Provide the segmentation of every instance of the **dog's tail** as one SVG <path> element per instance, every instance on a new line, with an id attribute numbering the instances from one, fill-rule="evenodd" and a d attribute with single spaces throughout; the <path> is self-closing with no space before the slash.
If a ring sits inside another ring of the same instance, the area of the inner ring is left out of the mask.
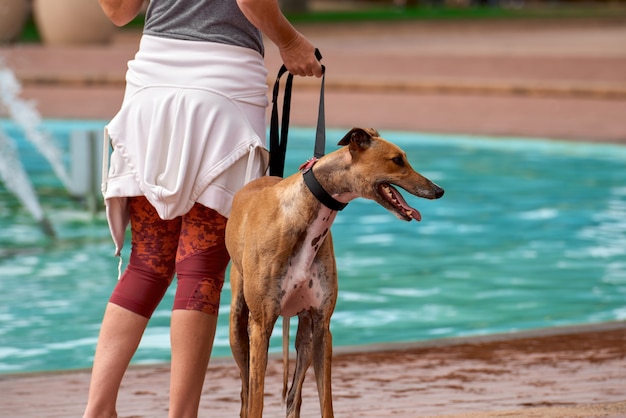
<path id="1" fill-rule="evenodd" d="M 282 317 L 283 329 L 283 340 L 282 344 L 283 352 L 283 383 L 282 400 L 284 404 L 286 401 L 288 384 L 289 370 L 289 342 L 290 322 L 290 318 L 284 316 Z"/>

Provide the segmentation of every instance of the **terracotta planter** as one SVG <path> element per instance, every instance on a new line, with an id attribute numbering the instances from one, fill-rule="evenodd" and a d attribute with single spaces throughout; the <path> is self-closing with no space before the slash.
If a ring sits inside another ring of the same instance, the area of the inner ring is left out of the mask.
<path id="1" fill-rule="evenodd" d="M 14 41 L 21 35 L 23 29 L 30 10 L 30 0 L 0 0 L 0 43 Z"/>
<path id="2" fill-rule="evenodd" d="M 114 35 L 115 27 L 104 14 L 97 0 L 33 0 L 33 16 L 43 42 L 47 44 L 60 45 L 88 44 L 93 43 L 108 43 Z"/>

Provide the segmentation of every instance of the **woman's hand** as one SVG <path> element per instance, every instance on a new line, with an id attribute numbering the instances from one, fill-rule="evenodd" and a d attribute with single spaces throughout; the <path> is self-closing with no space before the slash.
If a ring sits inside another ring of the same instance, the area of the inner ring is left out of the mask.
<path id="1" fill-rule="evenodd" d="M 301 34 L 293 27 L 280 10 L 277 0 L 237 0 L 239 7 L 248 20 L 276 44 L 279 49 L 281 57 L 285 66 L 290 73 L 300 76 L 311 76 L 322 77 L 322 72 L 321 64 L 315 56 L 315 47 Z"/>
<path id="2" fill-rule="evenodd" d="M 300 76 L 312 76 L 321 77 L 322 73 L 321 65 L 315 55 L 315 47 L 301 34 L 297 33 L 296 37 L 289 43 L 279 48 L 280 54 L 284 64 L 290 73 Z"/>

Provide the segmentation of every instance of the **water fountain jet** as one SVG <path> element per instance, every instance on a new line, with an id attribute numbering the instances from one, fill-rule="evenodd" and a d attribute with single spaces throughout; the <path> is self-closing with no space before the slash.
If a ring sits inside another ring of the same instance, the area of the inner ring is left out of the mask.
<path id="1" fill-rule="evenodd" d="M 20 162 L 18 153 L 15 145 L 0 129 L 0 179 L 8 190 L 14 194 L 22 204 L 31 214 L 39 224 L 44 234 L 51 238 L 55 238 L 55 233 L 40 204 L 34 189 L 25 170 Z"/>
<path id="2" fill-rule="evenodd" d="M 46 159 L 50 164 L 54 172 L 67 190 L 71 187 L 71 181 L 63 163 L 61 152 L 49 136 L 40 128 L 42 120 L 33 103 L 20 99 L 21 87 L 13 72 L 0 61 L 0 104 L 7 110 L 9 117 L 17 123 L 24 132 L 26 137 Z M 46 218 L 35 191 L 20 161 L 16 146 L 8 136 L 0 130 L 0 179 L 27 209 L 37 221 L 45 235 L 52 237 L 56 236 L 51 224 Z"/>

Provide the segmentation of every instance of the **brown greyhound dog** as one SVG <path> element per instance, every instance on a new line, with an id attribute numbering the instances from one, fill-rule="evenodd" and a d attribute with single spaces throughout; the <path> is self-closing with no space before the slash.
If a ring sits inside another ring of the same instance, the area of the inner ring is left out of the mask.
<path id="1" fill-rule="evenodd" d="M 287 398 L 287 418 L 300 417 L 301 393 L 306 371 L 313 362 L 322 417 L 333 417 L 331 386 L 332 341 L 329 327 L 338 292 L 337 272 L 330 229 L 338 210 L 357 197 L 372 199 L 404 221 L 421 220 L 420 212 L 408 206 L 393 184 L 418 197 L 436 199 L 443 195 L 443 189 L 416 172 L 409 163 L 404 152 L 397 146 L 381 138 L 375 129 L 354 128 L 338 143 L 343 147 L 317 160 L 304 165 L 304 173 L 296 173 L 285 179 L 267 176 L 250 182 L 235 195 L 231 214 L 226 229 L 226 245 L 232 259 L 230 280 L 232 292 L 230 316 L 230 345 L 241 374 L 241 418 L 262 417 L 265 375 L 270 337 L 278 316 L 283 316 L 283 350 L 284 372 L 283 399 Z M 295 345 L 297 353 L 293 381 L 287 397 L 289 322 L 289 318 L 297 315 L 299 319 Z"/>

